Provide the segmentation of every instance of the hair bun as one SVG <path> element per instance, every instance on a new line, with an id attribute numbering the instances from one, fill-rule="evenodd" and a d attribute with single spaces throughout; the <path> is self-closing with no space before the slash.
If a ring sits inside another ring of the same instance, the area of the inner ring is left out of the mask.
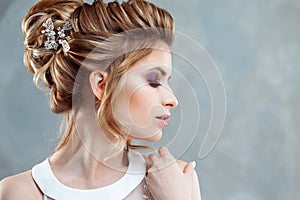
<path id="1" fill-rule="evenodd" d="M 68 19 L 69 19 L 76 8 L 82 6 L 84 2 L 81 0 L 41 0 L 32 6 L 24 18 L 22 22 L 22 30 L 25 36 L 25 40 L 24 43 L 26 48 L 24 56 L 24 63 L 27 69 L 34 74 L 35 83 L 38 87 L 38 79 L 41 79 L 47 87 L 51 88 L 54 83 L 51 74 L 52 69 L 54 64 L 56 51 L 54 50 L 47 50 L 45 47 L 46 36 L 41 32 L 46 28 L 42 25 L 48 20 L 46 19 L 52 18 L 53 20 L 54 27 L 63 26 Z"/>

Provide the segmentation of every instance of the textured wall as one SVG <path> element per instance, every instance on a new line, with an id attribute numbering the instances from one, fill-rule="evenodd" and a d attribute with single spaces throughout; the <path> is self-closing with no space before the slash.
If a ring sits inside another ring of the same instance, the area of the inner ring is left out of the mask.
<path id="1" fill-rule="evenodd" d="M 192 160 L 197 160 L 197 170 L 200 178 L 203 200 L 217 200 L 221 199 L 236 200 L 272 200 L 283 199 L 292 200 L 300 198 L 300 154 L 298 149 L 300 145 L 299 127 L 300 109 L 299 77 L 300 73 L 299 62 L 300 49 L 299 45 L 300 39 L 300 2 L 296 0 L 249 1 L 227 0 L 221 0 L 159 1 L 154 2 L 170 11 L 175 19 L 177 30 L 193 38 L 204 46 L 215 62 L 223 78 L 227 97 L 227 112 L 226 121 L 219 141 L 211 153 L 204 159 L 197 159 L 200 145 L 204 138 L 204 130 L 208 123 L 210 117 L 209 110 L 209 97 L 202 80 L 194 80 L 192 71 L 183 69 L 180 61 L 174 62 L 174 68 L 179 71 L 178 76 L 182 75 L 191 83 L 191 88 L 195 90 L 199 99 L 195 104 L 191 99 L 190 107 L 182 107 L 182 111 L 191 109 L 190 114 L 191 122 L 194 117 L 193 109 L 198 106 L 201 111 L 201 121 L 198 135 L 192 140 L 188 150 L 184 152 L 183 159 Z M 22 57 L 24 49 L 22 44 L 23 38 L 20 26 L 22 18 L 34 1 L 23 1 L 1 0 L 0 5 L 0 24 L 1 28 L 0 37 L 1 44 L 0 49 L 1 70 L 0 77 L 0 138 L 0 178 L 30 169 L 33 165 L 46 157 L 56 144 L 55 138 L 59 123 L 59 119 L 49 111 L 47 96 L 35 88 L 32 83 L 32 75 L 25 70 L 22 63 Z M 172 134 L 180 120 L 180 111 L 175 111 L 174 117 L 170 122 L 163 140 L 155 145 L 172 144 Z M 186 95 L 179 78 L 175 79 L 172 83 L 183 105 L 190 97 Z M 177 152 L 174 146 L 170 145 L 171 152 Z M 192 48 L 185 51 L 192 53 Z M 187 127 L 184 131 L 190 131 Z"/>

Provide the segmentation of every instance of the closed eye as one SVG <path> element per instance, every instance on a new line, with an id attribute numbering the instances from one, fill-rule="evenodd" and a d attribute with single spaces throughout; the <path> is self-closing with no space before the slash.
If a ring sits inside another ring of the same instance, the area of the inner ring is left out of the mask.
<path id="1" fill-rule="evenodd" d="M 158 88 L 156 87 L 161 86 L 161 83 L 160 83 L 156 81 L 149 81 L 149 85 L 154 88 Z"/>

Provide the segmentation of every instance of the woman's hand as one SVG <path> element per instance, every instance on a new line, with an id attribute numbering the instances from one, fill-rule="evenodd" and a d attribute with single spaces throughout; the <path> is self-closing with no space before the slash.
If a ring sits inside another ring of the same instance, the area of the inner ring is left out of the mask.
<path id="1" fill-rule="evenodd" d="M 148 160 L 151 166 L 148 171 L 148 174 L 146 178 L 146 183 L 150 192 L 152 196 L 155 200 L 201 200 L 198 179 L 193 167 L 192 162 L 187 163 L 179 160 L 177 162 L 175 159 L 166 147 L 161 147 L 158 152 L 159 152 L 159 156 L 155 154 L 151 154 L 148 156 Z"/>

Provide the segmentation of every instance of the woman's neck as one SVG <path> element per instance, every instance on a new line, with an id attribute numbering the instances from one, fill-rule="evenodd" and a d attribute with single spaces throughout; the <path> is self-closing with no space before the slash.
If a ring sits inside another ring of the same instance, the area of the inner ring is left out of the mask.
<path id="1" fill-rule="evenodd" d="M 68 186 L 80 189 L 91 189 L 105 186 L 113 183 L 121 178 L 126 172 L 128 168 L 128 160 L 126 151 L 122 151 L 117 155 L 110 159 L 105 161 L 102 161 L 96 158 L 87 151 L 83 145 L 81 145 L 80 141 L 75 142 L 73 141 L 70 145 L 52 154 L 49 159 L 51 167 L 55 176 L 56 176 L 59 181 Z"/>

